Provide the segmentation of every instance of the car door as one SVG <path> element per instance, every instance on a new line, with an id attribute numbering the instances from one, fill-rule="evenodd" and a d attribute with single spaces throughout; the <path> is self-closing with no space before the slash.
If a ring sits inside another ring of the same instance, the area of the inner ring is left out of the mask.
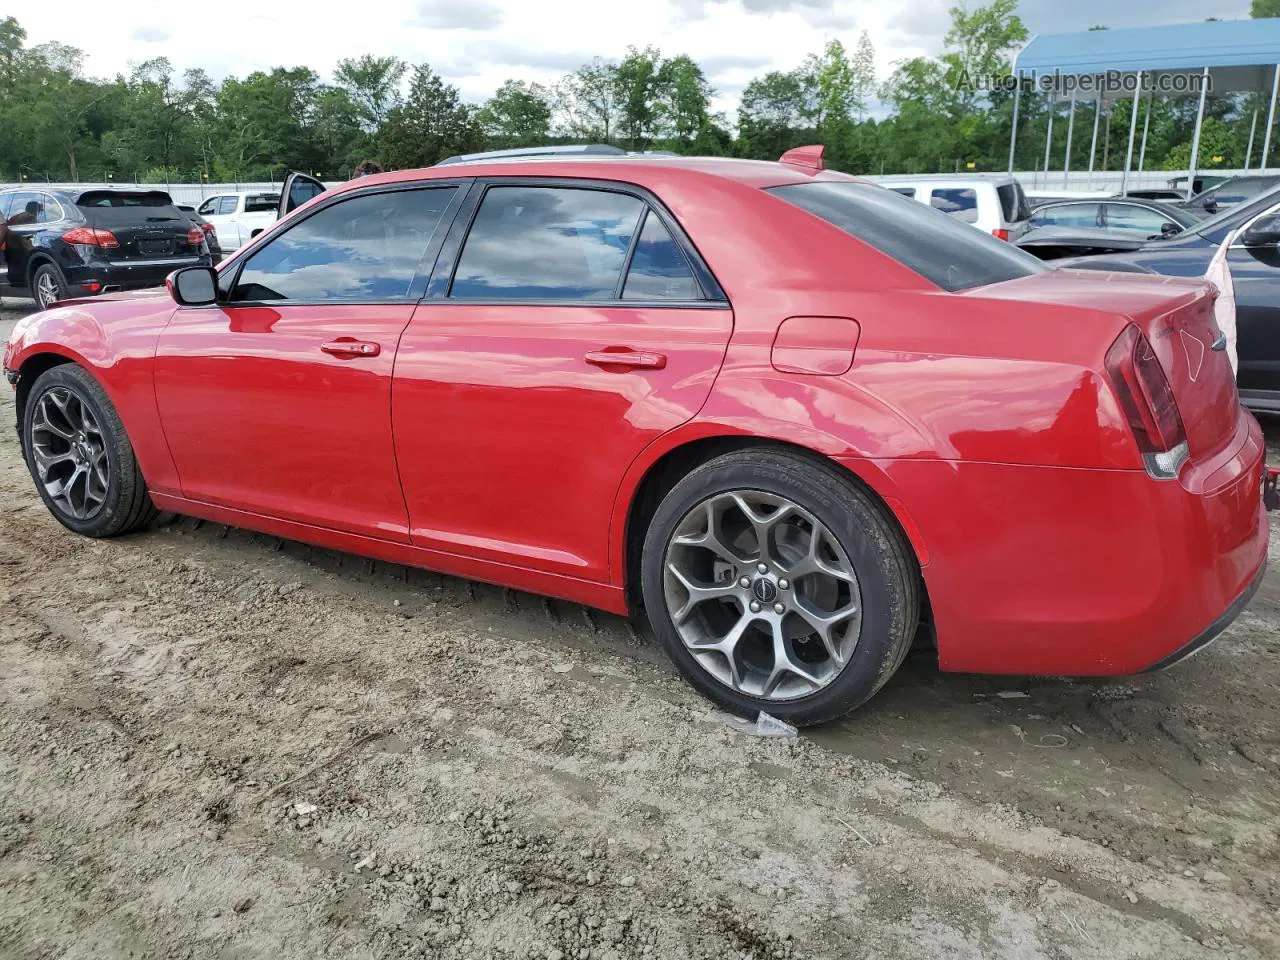
<path id="1" fill-rule="evenodd" d="M 1035 208 L 1032 213 L 1031 222 L 1035 227 L 1050 226 L 1093 230 L 1101 226 L 1101 204 L 1093 202 L 1067 202 L 1047 204 Z"/>
<path id="2" fill-rule="evenodd" d="M 239 199 L 233 195 L 220 195 L 205 199 L 197 209 L 197 213 L 213 225 L 220 247 L 228 253 L 239 247 L 239 236 L 235 221 L 235 212 Z"/>
<path id="3" fill-rule="evenodd" d="M 695 415 L 709 393 L 732 331 L 732 312 L 717 284 L 675 221 L 653 198 L 635 188 L 588 181 L 508 179 L 477 183 L 450 233 L 426 299 L 418 307 L 401 341 L 391 398 L 396 444 L 414 544 L 603 583 L 609 581 L 608 553 L 610 513 L 625 471 L 648 443 Z"/>
<path id="4" fill-rule="evenodd" d="M 1237 322 L 1238 386 L 1243 391 L 1263 390 L 1280 392 L 1280 246 L 1273 244 L 1246 247 L 1238 237 L 1227 254 L 1236 300 Z M 1257 216 L 1264 216 L 1280 213 L 1280 205 L 1274 205 Z"/>
<path id="5" fill-rule="evenodd" d="M 1140 204 L 1109 202 L 1103 205 L 1104 222 L 1107 229 L 1147 239 L 1157 239 L 1181 232 L 1182 228 L 1174 218 L 1149 207 Z"/>
<path id="6" fill-rule="evenodd" d="M 25 286 L 27 282 L 27 271 L 36 236 L 45 218 L 44 205 L 38 192 L 30 191 L 18 191 L 9 195 L 5 242 L 5 256 L 8 282 L 12 286 Z"/>
<path id="7" fill-rule="evenodd" d="M 457 181 L 421 186 L 382 187 L 345 195 L 312 211 L 220 277 L 217 305 L 177 309 L 160 338 L 155 361 L 155 390 L 165 434 L 186 497 L 307 524 L 400 541 L 408 539 L 407 518 L 392 445 L 390 388 L 397 343 L 425 286 L 432 261 L 464 190 Z"/>
<path id="8" fill-rule="evenodd" d="M 325 187 L 320 181 L 313 177 L 293 170 L 285 178 L 278 204 L 277 219 L 280 219 L 314 197 L 326 191 Z"/>

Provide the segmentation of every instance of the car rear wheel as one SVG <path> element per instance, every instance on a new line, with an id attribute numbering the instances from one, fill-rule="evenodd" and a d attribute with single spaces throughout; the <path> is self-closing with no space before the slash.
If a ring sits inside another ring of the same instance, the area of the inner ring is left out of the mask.
<path id="1" fill-rule="evenodd" d="M 750 716 L 761 710 L 799 726 L 834 719 L 866 701 L 893 675 L 908 651 L 919 619 L 919 573 L 908 543 L 884 505 L 833 466 L 786 451 L 751 449 L 720 456 L 691 472 L 663 498 L 648 529 L 642 555 L 642 594 L 655 634 L 680 671 L 695 687 L 730 711 Z"/>
<path id="2" fill-rule="evenodd" d="M 38 266 L 32 274 L 31 286 L 32 290 L 32 295 L 41 309 L 47 309 L 66 296 L 67 288 L 60 273 L 56 267 L 51 264 L 45 263 Z"/>
<path id="3" fill-rule="evenodd" d="M 80 366 L 65 363 L 45 371 L 36 380 L 27 396 L 22 417 L 23 452 L 43 503 L 64 526 L 88 537 L 106 537 L 129 532 L 145 526 L 156 516 L 131 445 L 113 404 L 96 380 Z"/>

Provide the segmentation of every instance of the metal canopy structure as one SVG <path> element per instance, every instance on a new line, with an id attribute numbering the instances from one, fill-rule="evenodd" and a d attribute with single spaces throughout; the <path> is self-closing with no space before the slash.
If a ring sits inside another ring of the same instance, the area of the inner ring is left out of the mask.
<path id="1" fill-rule="evenodd" d="M 1199 107 L 1193 136 L 1187 198 L 1192 194 L 1207 92 L 1255 92 L 1271 94 L 1259 168 L 1265 168 L 1270 151 L 1280 80 L 1280 18 L 1270 19 L 1206 22 L 1034 36 L 1013 61 L 1013 76 L 1033 83 L 1032 89 L 1058 97 L 1071 93 L 1070 128 L 1080 93 L 1101 103 L 1104 93 L 1113 98 L 1133 97 L 1129 142 L 1121 189 L 1122 193 L 1132 162 L 1140 100 L 1147 89 L 1152 97 L 1159 90 L 1175 96 L 1181 91 L 1199 96 Z M 1022 83 L 1016 87 L 1008 171 L 1013 170 Z M 1052 138 L 1052 106 L 1045 155 L 1049 156 Z M 1145 158 L 1145 128 L 1139 168 Z"/>

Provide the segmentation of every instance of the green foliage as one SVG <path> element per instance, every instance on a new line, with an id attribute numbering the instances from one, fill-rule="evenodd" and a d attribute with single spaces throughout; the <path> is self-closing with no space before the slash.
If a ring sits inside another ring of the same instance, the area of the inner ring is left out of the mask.
<path id="1" fill-rule="evenodd" d="M 484 133 L 471 107 L 461 102 L 457 88 L 445 83 L 426 63 L 414 67 L 408 95 L 403 105 L 392 109 L 379 131 L 377 142 L 377 155 L 383 166 L 389 168 L 412 168 L 432 165 L 451 155 L 476 151 L 485 147 Z"/>
<path id="2" fill-rule="evenodd" d="M 1252 0 L 1251 9 L 1250 14 L 1252 18 L 1271 18 L 1280 17 L 1280 0 Z"/>
<path id="3" fill-rule="evenodd" d="M 539 84 L 508 79 L 503 83 L 495 94 L 479 111 L 477 118 L 491 144 L 497 148 L 506 148 L 533 145 L 546 142 L 549 136 L 551 115 L 550 93 Z"/>

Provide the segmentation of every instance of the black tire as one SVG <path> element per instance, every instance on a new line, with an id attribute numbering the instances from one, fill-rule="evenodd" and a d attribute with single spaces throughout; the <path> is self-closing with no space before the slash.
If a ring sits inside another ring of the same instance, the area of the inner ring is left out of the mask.
<path id="1" fill-rule="evenodd" d="M 67 298 L 68 288 L 66 282 L 58 268 L 51 263 L 45 262 L 38 265 L 31 275 L 30 286 L 31 295 L 41 309 L 46 309 L 52 306 L 58 301 Z M 42 290 L 52 287 L 55 297 L 49 301 Z"/>
<path id="2" fill-rule="evenodd" d="M 71 362 L 50 368 L 36 378 L 26 398 L 22 418 L 22 445 L 24 456 L 38 492 L 47 507 L 57 520 L 70 530 L 89 537 L 102 538 L 124 534 L 146 527 L 159 514 L 150 498 L 132 447 L 115 407 L 98 382 L 83 368 Z M 41 399 L 55 389 L 68 391 L 91 412 L 101 430 L 103 451 L 107 461 L 107 483 L 101 505 L 91 514 L 82 519 L 74 516 L 52 496 L 40 476 L 33 449 L 33 430 Z"/>
<path id="3" fill-rule="evenodd" d="M 676 667 L 699 691 L 732 713 L 752 717 L 761 710 L 800 727 L 825 722 L 846 714 L 873 696 L 898 669 L 910 648 L 919 619 L 921 577 L 911 547 L 888 509 L 872 494 L 833 465 L 785 450 L 757 448 L 733 452 L 713 459 L 689 473 L 662 500 L 646 532 L 641 563 L 641 586 L 646 612 L 655 634 Z M 782 700 L 750 696 L 717 679 L 696 660 L 681 638 L 667 606 L 663 585 L 668 545 L 679 524 L 688 513 L 715 495 L 746 489 L 789 499 L 823 523 L 846 553 L 860 584 L 862 616 L 860 635 L 846 664 L 825 687 L 798 699 Z"/>

